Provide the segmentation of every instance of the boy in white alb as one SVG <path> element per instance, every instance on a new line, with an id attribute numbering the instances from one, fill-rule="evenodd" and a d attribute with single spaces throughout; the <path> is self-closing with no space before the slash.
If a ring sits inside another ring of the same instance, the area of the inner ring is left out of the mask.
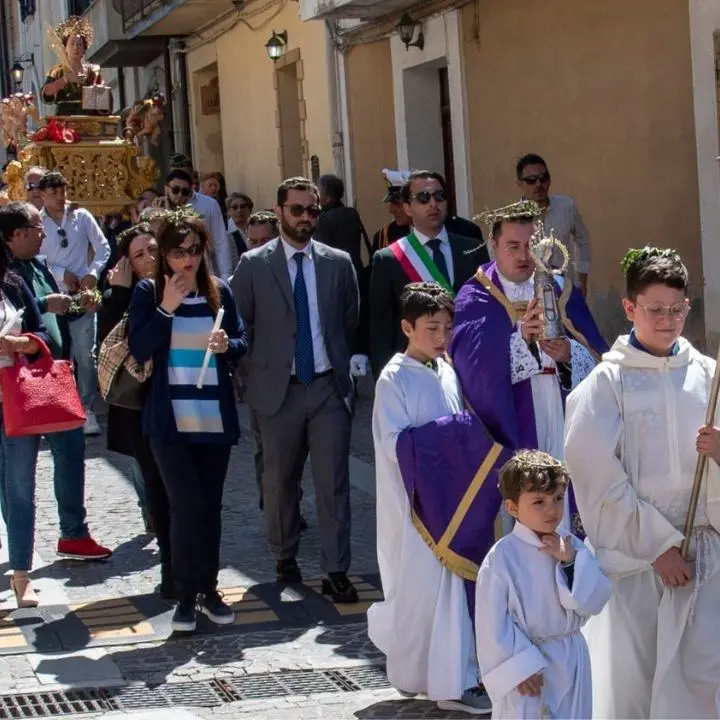
<path id="1" fill-rule="evenodd" d="M 648 247 L 628 252 L 623 261 L 628 291 L 622 305 L 634 328 L 629 335 L 620 337 L 587 379 L 571 394 L 567 405 L 565 451 L 584 528 L 601 565 L 613 582 L 613 595 L 604 611 L 588 623 L 585 632 L 592 660 L 595 718 L 720 718 L 720 463 L 720 430 L 704 424 L 716 362 L 698 352 L 681 334 L 689 310 L 687 270 L 676 251 Z M 680 553 L 698 453 L 708 457 L 691 536 L 691 561 L 686 561 Z"/>
<path id="2" fill-rule="evenodd" d="M 588 650 L 580 629 L 590 615 L 600 612 L 610 596 L 611 585 L 587 547 L 573 535 L 561 536 L 556 532 L 564 515 L 564 499 L 569 479 L 565 467 L 550 455 L 536 450 L 524 450 L 517 453 L 500 471 L 500 489 L 508 512 L 516 521 L 512 532 L 497 542 L 481 565 L 476 588 L 476 631 L 478 662 L 487 691 L 492 701 L 492 718 L 539 718 L 588 719 L 592 710 L 592 689 Z"/>
<path id="3" fill-rule="evenodd" d="M 463 411 L 462 395 L 453 367 L 443 359 L 452 327 L 454 304 L 452 297 L 435 283 L 415 283 L 407 286 L 401 299 L 403 332 L 408 336 L 408 351 L 396 354 L 384 368 L 377 382 L 372 424 L 375 449 L 377 486 L 377 537 L 379 565 L 385 599 L 368 610 L 368 631 L 371 641 L 387 655 L 387 675 L 393 686 L 405 694 L 425 694 L 442 708 L 474 714 L 490 714 L 490 702 L 480 686 L 474 651 L 474 638 L 464 579 L 451 571 L 441 563 L 413 524 L 411 507 L 398 460 L 397 443 L 402 432 Z"/>

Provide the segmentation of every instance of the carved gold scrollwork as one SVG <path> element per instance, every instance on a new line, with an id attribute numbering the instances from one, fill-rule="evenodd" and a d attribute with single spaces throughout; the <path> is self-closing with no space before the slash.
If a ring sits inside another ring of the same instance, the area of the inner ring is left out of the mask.
<path id="1" fill-rule="evenodd" d="M 61 172 L 68 181 L 68 197 L 97 215 L 121 213 L 138 198 L 142 191 L 155 185 L 160 172 L 151 157 L 139 155 L 139 148 L 131 143 L 121 141 L 104 143 L 87 140 L 76 144 L 34 143 L 27 145 L 20 154 L 18 162 L 10 163 L 4 177 L 8 186 L 10 199 L 21 200 L 25 197 L 24 174 L 31 165 L 39 165 Z"/>

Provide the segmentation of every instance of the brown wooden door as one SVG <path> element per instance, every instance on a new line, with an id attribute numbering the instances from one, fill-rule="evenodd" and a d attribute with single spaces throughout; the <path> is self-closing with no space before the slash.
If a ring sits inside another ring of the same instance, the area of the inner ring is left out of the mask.
<path id="1" fill-rule="evenodd" d="M 444 165 L 444 175 L 447 183 L 448 203 L 448 215 L 456 215 L 455 183 L 451 112 L 448 73 L 447 67 L 438 70 L 439 76 L 441 119 Z"/>

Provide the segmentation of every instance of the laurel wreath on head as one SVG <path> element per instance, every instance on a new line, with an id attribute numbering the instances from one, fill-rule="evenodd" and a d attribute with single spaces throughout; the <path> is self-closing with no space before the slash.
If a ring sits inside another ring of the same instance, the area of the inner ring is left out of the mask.
<path id="1" fill-rule="evenodd" d="M 203 216 L 190 206 L 184 206 L 176 209 L 171 210 L 160 208 L 154 209 L 144 217 L 145 221 L 159 222 L 177 227 L 184 225 L 190 220 L 201 219 Z M 142 218 L 146 211 L 143 211 Z"/>
<path id="2" fill-rule="evenodd" d="M 508 463 L 513 465 L 515 470 L 521 473 L 527 477 L 545 476 L 552 480 L 564 477 L 569 479 L 569 473 L 565 465 L 561 462 L 545 453 L 535 452 L 518 452 Z"/>
<path id="3" fill-rule="evenodd" d="M 621 261 L 621 267 L 625 276 L 629 274 L 630 270 L 638 264 L 653 259 L 662 259 L 666 258 L 671 259 L 680 260 L 680 255 L 675 249 L 669 248 L 660 248 L 649 246 L 642 248 L 632 248 L 627 251 Z"/>
<path id="4" fill-rule="evenodd" d="M 497 222 L 527 220 L 541 217 L 542 211 L 540 207 L 536 202 L 527 200 L 523 200 L 494 210 L 486 209 L 474 217 L 474 221 L 484 224 L 491 228 Z"/>

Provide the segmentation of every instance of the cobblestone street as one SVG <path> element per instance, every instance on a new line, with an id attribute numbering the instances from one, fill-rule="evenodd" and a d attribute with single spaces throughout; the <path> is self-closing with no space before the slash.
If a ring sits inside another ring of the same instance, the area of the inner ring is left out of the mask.
<path id="1" fill-rule="evenodd" d="M 308 589 L 305 598 L 279 591 L 274 582 L 274 564 L 266 546 L 252 464 L 252 445 L 248 431 L 233 453 L 225 491 L 220 585 L 239 611 L 236 625 L 221 632 L 201 622 L 196 637 L 168 639 L 170 607 L 152 594 L 160 578 L 155 542 L 146 534 L 127 472 L 127 459 L 104 452 L 104 437 L 88 441 L 87 504 L 91 531 L 98 541 L 116 550 L 109 562 L 90 564 L 56 559 L 57 516 L 52 487 L 52 462 L 48 450 L 42 450 L 38 465 L 36 555 L 32 577 L 42 603 L 37 610 L 17 611 L 6 581 L 0 590 L 0 718 L 57 716 L 164 718 L 450 718 L 430 702 L 403 699 L 389 687 L 382 668 L 383 656 L 368 640 L 364 611 L 379 596 L 375 550 L 374 476 L 370 431 L 371 389 L 363 384 L 355 426 L 351 462 L 353 525 L 353 577 L 358 583 L 362 602 L 350 610 L 333 606 L 315 592 L 320 573 L 312 480 L 308 466 L 304 479 L 303 513 L 311 526 L 303 538 L 299 560 Z M 5 541 L 0 558 L 4 574 L 8 569 Z M 247 408 L 239 406 L 241 422 L 247 429 Z"/>

